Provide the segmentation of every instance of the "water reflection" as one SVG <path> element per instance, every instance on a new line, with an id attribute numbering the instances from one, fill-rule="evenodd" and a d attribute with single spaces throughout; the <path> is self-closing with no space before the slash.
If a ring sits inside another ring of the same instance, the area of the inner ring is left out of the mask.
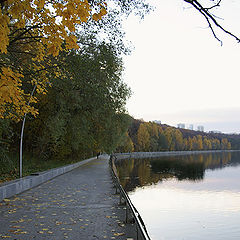
<path id="1" fill-rule="evenodd" d="M 220 152 L 218 153 L 211 153 L 197 154 L 181 156 L 164 156 L 159 158 L 149 159 L 129 159 L 121 160 L 116 162 L 117 167 L 122 186 L 128 191 L 132 191 L 137 187 L 141 187 L 150 185 L 155 184 L 164 180 L 168 179 L 175 178 L 180 181 L 185 180 L 195 181 L 199 181 L 203 180 L 206 169 L 214 170 L 223 168 L 227 166 L 236 166 L 240 164 L 239 153 L 235 152 Z"/>
<path id="2" fill-rule="evenodd" d="M 240 231 L 239 227 L 240 217 L 240 152 L 225 152 L 223 153 L 214 153 L 179 156 L 163 157 L 156 159 L 129 159 L 118 161 L 117 166 L 121 182 L 124 187 L 129 193 L 131 200 L 140 213 L 144 221 L 152 240 L 174 240 L 178 239 L 191 240 L 240 240 Z"/>
<path id="3" fill-rule="evenodd" d="M 187 161 L 184 159 L 171 159 L 165 158 L 167 159 L 162 159 L 159 161 L 151 161 L 151 169 L 153 173 L 161 175 L 161 174 L 166 173 L 170 173 L 172 177 L 173 176 L 177 178 L 178 180 L 182 180 L 186 179 L 196 181 L 194 180 L 199 180 L 203 179 L 204 175 L 205 167 L 203 162 L 193 161 Z"/>

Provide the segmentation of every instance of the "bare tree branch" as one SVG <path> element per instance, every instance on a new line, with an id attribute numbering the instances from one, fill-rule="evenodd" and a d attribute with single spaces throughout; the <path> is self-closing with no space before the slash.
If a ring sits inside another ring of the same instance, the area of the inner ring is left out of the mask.
<path id="1" fill-rule="evenodd" d="M 204 16 L 206 19 L 208 23 L 209 27 L 211 29 L 213 36 L 221 43 L 221 47 L 223 43 L 222 42 L 217 36 L 215 33 L 210 21 L 206 16 Z"/>
<path id="2" fill-rule="evenodd" d="M 17 36 L 12 38 L 14 39 L 10 40 L 9 45 L 10 45 L 15 42 L 19 40 L 27 38 L 28 37 L 23 36 L 28 33 L 32 30 L 36 28 L 40 28 L 42 27 L 38 24 L 36 25 L 30 26 L 26 28 L 25 28 L 23 32 L 19 32 L 21 33 Z M 39 36 L 37 37 L 33 37 L 35 38 L 39 38 Z"/>
<path id="3" fill-rule="evenodd" d="M 222 0 L 218 0 L 220 1 L 216 4 L 210 7 L 204 9 L 210 10 L 217 7 L 220 7 L 220 4 Z"/>
<path id="4" fill-rule="evenodd" d="M 212 32 L 214 37 L 220 42 L 222 46 L 222 41 L 218 38 L 214 30 L 214 26 L 220 29 L 225 33 L 236 39 L 238 43 L 239 41 L 240 43 L 240 38 L 235 35 L 229 31 L 227 30 L 220 24 L 218 22 L 216 19 L 217 17 L 209 11 L 214 8 L 219 7 L 222 0 L 219 0 L 217 3 L 210 7 L 204 7 L 196 0 L 183 0 L 191 5 L 196 9 L 204 16 L 208 23 L 208 25 Z"/>

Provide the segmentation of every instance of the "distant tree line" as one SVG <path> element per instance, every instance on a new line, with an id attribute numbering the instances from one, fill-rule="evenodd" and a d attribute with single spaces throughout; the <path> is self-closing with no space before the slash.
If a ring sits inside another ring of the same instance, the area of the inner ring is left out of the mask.
<path id="1" fill-rule="evenodd" d="M 231 143 L 226 136 L 224 137 L 215 137 L 211 135 L 202 133 L 195 131 L 191 131 L 191 135 L 187 136 L 186 132 L 183 134 L 181 130 L 177 128 L 164 125 L 160 125 L 153 122 L 144 122 L 137 120 L 133 120 L 128 132 L 125 137 L 125 140 L 122 144 L 117 150 L 124 152 L 139 151 L 150 151 L 154 152 L 159 151 L 179 151 L 206 150 L 231 150 Z"/>

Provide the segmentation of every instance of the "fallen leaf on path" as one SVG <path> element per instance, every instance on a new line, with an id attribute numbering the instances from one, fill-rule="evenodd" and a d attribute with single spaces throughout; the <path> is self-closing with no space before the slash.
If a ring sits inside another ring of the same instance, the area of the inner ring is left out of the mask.
<path id="1" fill-rule="evenodd" d="M 12 226 L 12 228 L 21 228 L 21 226 Z M 22 228 L 24 228 L 23 226 Z"/>
<path id="2" fill-rule="evenodd" d="M 114 236 L 121 236 L 125 235 L 125 233 L 114 233 Z"/>

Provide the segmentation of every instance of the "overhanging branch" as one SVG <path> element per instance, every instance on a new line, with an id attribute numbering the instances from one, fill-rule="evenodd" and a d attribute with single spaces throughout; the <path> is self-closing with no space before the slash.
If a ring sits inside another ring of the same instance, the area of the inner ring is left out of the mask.
<path id="1" fill-rule="evenodd" d="M 199 1 L 195 0 L 183 0 L 191 5 L 203 15 L 207 21 L 208 25 L 212 32 L 214 37 L 220 42 L 222 46 L 222 41 L 218 38 L 214 30 L 214 26 L 220 29 L 225 33 L 229 35 L 234 38 L 238 42 L 240 42 L 240 38 L 235 35 L 226 29 L 216 20 L 218 18 L 209 11 L 212 10 L 214 8 L 219 7 L 222 0 L 220 0 L 215 4 L 210 7 L 205 7 L 200 4 Z"/>

